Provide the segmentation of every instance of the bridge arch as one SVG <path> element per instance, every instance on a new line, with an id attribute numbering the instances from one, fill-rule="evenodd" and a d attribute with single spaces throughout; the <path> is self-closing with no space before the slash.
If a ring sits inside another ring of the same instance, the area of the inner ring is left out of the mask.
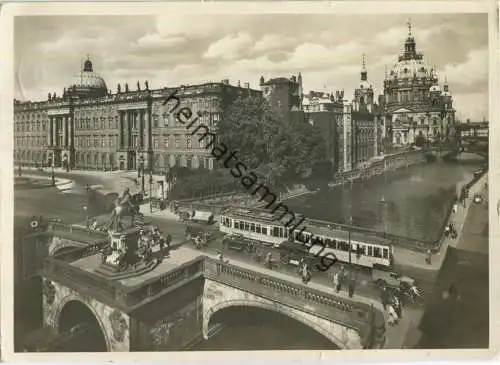
<path id="1" fill-rule="evenodd" d="M 103 322 L 96 310 L 77 294 L 72 293 L 62 298 L 56 310 L 54 323 L 56 324 L 58 332 L 68 330 L 73 326 L 76 325 L 74 315 L 77 314 L 76 318 L 93 318 L 99 327 L 105 347 L 103 350 L 109 352 L 112 348 L 111 342 Z M 71 320 L 72 316 L 74 320 Z"/>
<path id="2" fill-rule="evenodd" d="M 340 349 L 347 349 L 354 348 L 350 346 L 350 339 L 346 331 L 342 331 L 343 336 L 336 335 L 333 330 L 334 325 L 332 322 L 330 327 L 320 324 L 320 319 L 315 320 L 306 318 L 306 315 L 301 315 L 296 311 L 284 306 L 277 306 L 272 303 L 268 303 L 263 301 L 256 301 L 248 299 L 237 299 L 235 300 L 229 300 L 215 304 L 206 311 L 203 316 L 203 335 L 205 339 L 208 339 L 208 334 L 210 319 L 219 311 L 232 307 L 251 307 L 258 308 L 277 313 L 297 321 L 312 329 L 333 343 Z"/>
<path id="3" fill-rule="evenodd" d="M 75 242 L 72 242 L 68 240 L 54 240 L 50 245 L 48 249 L 48 252 L 49 256 L 54 256 L 58 254 L 82 247 L 82 245 Z"/>

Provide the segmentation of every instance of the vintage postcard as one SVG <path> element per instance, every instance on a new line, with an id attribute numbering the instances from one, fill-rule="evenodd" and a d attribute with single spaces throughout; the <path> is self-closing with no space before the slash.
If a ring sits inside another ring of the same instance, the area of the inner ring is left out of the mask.
<path id="1" fill-rule="evenodd" d="M 11 4 L 1 8 L 2 160 L 2 357 L 8 361 L 118 361 L 174 359 L 178 361 L 255 358 L 372 360 L 492 358 L 495 353 L 498 270 L 489 258 L 500 254 L 490 241 L 498 240 L 499 204 L 495 161 L 498 88 L 498 14 L 496 4 L 485 2 L 246 2 Z"/>

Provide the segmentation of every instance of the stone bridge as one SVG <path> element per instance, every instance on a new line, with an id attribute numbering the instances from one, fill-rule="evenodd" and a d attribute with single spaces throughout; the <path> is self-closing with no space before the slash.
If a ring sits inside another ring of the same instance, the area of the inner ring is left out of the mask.
<path id="1" fill-rule="evenodd" d="M 92 246 L 59 253 L 54 257 L 47 257 L 40 273 L 43 279 L 43 306 L 44 326 L 54 329 L 56 334 L 76 328 L 81 324 L 93 322 L 97 330 L 95 337 L 102 337 L 102 351 L 140 351 L 149 350 L 164 351 L 184 349 L 197 340 L 208 337 L 211 317 L 218 312 L 230 307 L 255 307 L 287 316 L 313 329 L 342 349 L 378 348 L 384 346 L 384 319 L 380 310 L 367 304 L 344 298 L 248 269 L 225 263 L 205 256 L 201 256 L 176 268 L 132 286 L 127 286 L 118 281 L 112 281 L 91 271 L 85 270 L 71 264 L 77 259 L 96 254 Z"/>

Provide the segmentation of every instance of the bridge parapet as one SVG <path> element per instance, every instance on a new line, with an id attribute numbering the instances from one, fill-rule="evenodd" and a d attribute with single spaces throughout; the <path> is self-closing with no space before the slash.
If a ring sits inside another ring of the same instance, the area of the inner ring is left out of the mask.
<path id="1" fill-rule="evenodd" d="M 383 314 L 372 306 L 367 304 L 339 297 L 323 291 L 295 283 L 248 269 L 211 259 L 205 257 L 205 278 L 224 284 L 275 302 L 282 303 L 287 306 L 343 326 L 355 330 L 365 342 L 381 340 L 372 338 L 376 336 L 377 332 L 383 336 L 384 330 L 384 323 Z"/>

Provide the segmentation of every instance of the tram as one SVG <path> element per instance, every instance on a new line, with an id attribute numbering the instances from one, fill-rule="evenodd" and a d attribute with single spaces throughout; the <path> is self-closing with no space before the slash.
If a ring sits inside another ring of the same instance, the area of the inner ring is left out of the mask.
<path id="1" fill-rule="evenodd" d="M 265 245 L 273 246 L 282 250 L 291 242 L 304 247 L 310 256 L 335 256 L 338 261 L 357 265 L 372 268 L 374 264 L 381 265 L 388 267 L 392 266 L 394 250 L 392 245 L 387 243 L 385 239 L 356 232 L 348 232 L 330 228 L 328 225 L 315 222 L 307 222 L 293 232 L 270 213 L 238 208 L 225 213 L 220 218 L 219 230 L 229 235 L 236 235 L 261 242 Z"/>

